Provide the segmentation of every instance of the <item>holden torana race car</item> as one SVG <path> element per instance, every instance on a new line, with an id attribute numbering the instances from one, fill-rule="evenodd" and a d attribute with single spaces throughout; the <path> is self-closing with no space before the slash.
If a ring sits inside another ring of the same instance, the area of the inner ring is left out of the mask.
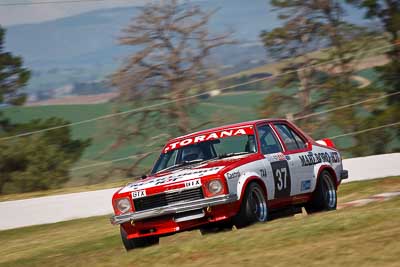
<path id="1" fill-rule="evenodd" d="M 111 219 L 112 224 L 119 224 L 123 244 L 127 250 L 157 244 L 160 237 L 187 230 L 198 228 L 204 233 L 215 227 L 231 228 L 235 226 L 240 228 L 255 222 L 266 222 L 271 212 L 290 207 L 305 207 L 308 213 L 336 209 L 337 198 L 336 191 L 342 179 L 348 178 L 348 172 L 343 169 L 341 156 L 330 139 L 315 141 L 290 122 L 282 119 L 266 119 L 229 125 L 202 131 L 172 139 L 164 147 L 149 176 L 125 186 L 114 194 L 112 201 L 115 214 Z"/>

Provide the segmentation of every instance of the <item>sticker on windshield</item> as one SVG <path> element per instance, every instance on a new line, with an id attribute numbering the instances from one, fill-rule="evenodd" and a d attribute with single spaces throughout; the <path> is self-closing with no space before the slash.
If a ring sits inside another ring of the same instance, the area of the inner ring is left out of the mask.
<path id="1" fill-rule="evenodd" d="M 195 136 L 191 138 L 187 138 L 180 141 L 170 143 L 165 147 L 163 152 L 166 153 L 171 150 L 178 149 L 178 148 L 202 142 L 223 138 L 235 136 L 246 135 L 253 135 L 254 131 L 252 126 L 245 126 L 237 128 L 222 130 L 220 131 L 207 133 L 203 135 L 201 135 Z"/>

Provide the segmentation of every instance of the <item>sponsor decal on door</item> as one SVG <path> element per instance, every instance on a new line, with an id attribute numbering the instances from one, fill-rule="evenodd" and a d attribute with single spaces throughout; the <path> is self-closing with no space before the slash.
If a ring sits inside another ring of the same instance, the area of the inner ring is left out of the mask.
<path id="1" fill-rule="evenodd" d="M 275 188 L 275 198 L 281 198 L 288 197 L 290 196 L 291 188 L 291 178 L 288 163 L 287 161 L 275 161 L 277 162 L 272 162 L 271 165 L 273 173 Z"/>

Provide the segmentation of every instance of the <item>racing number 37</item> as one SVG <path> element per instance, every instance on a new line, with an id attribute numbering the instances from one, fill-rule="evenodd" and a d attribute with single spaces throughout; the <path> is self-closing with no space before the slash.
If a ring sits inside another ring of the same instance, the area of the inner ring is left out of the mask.
<path id="1" fill-rule="evenodd" d="M 288 197 L 290 196 L 291 186 L 291 179 L 289 170 L 288 163 L 287 161 L 278 161 L 276 162 L 272 162 L 271 165 L 273 173 L 275 188 L 275 198 Z"/>

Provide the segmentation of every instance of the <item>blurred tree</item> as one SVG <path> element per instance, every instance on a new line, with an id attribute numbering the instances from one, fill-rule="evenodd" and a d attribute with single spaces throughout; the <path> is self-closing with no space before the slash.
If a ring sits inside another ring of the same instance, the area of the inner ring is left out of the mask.
<path id="1" fill-rule="evenodd" d="M 30 77 L 30 71 L 22 66 L 23 65 L 23 61 L 21 57 L 15 56 L 8 52 L 4 52 L 4 48 L 5 36 L 6 30 L 0 26 L 0 105 L 6 104 L 17 105 L 22 105 L 26 99 L 26 95 L 19 90 L 26 85 Z M 5 131 L 9 123 L 7 119 L 3 118 L 1 110 L 0 113 L 0 134 Z"/>
<path id="2" fill-rule="evenodd" d="M 380 22 L 386 33 L 389 41 L 393 46 L 387 51 L 386 56 L 390 60 L 388 64 L 374 68 L 379 74 L 380 82 L 372 85 L 371 88 L 383 91 L 388 94 L 396 93 L 400 91 L 400 7 L 400 1 L 396 0 L 346 0 L 350 3 L 366 10 L 365 17 Z M 396 94 L 387 98 L 386 105 L 377 106 L 371 110 L 374 116 L 367 119 L 365 123 L 370 127 L 375 127 L 384 124 L 392 123 L 400 121 L 400 94 Z M 376 133 L 366 133 L 359 137 L 369 140 L 372 153 L 382 153 L 391 151 L 384 148 L 390 141 L 395 139 L 399 140 L 400 136 L 400 128 L 397 128 L 397 135 L 391 128 L 380 130 L 380 138 L 376 139 Z M 399 146 L 393 148 L 394 152 L 398 150 Z"/>
<path id="3" fill-rule="evenodd" d="M 91 140 L 73 140 L 71 130 L 67 127 L 58 129 L 33 136 L 27 136 L 12 140 L 0 141 L 0 194 L 5 193 L 10 193 L 27 192 L 37 190 L 42 190 L 57 187 L 69 179 L 69 167 L 78 160 L 82 154 L 85 148 L 89 146 Z M 0 25 L 0 104 L 21 105 L 26 101 L 26 94 L 20 92 L 20 90 L 28 81 L 31 73 L 26 68 L 22 67 L 22 58 L 14 56 L 10 53 L 3 51 L 4 39 L 5 30 Z M 23 132 L 29 132 L 46 128 L 67 124 L 69 122 L 56 118 L 52 118 L 45 120 L 34 120 L 27 123 L 15 124 L 4 118 L 0 112 L 0 137 L 17 134 Z"/>
<path id="4" fill-rule="evenodd" d="M 38 190 L 44 190 L 58 187 L 69 180 L 69 169 L 81 156 L 85 148 L 90 145 L 90 140 L 73 140 L 71 130 L 67 127 L 63 127 L 52 131 L 25 137 L 5 142 L 0 142 L 0 193 L 11 193 L 28 192 Z M 33 120 L 28 123 L 13 125 L 13 129 L 7 133 L 14 134 L 23 131 L 33 131 L 65 124 L 69 123 L 59 118 L 50 118 L 46 120 Z"/>
<path id="5" fill-rule="evenodd" d="M 23 62 L 22 57 L 14 56 L 8 52 L 4 52 L 4 46 L 5 30 L 0 26 L 0 104 L 5 103 L 15 105 L 20 105 L 24 103 L 26 98 L 25 94 L 18 91 L 20 89 L 25 86 L 30 77 L 30 71 L 22 66 Z"/>
<path id="6" fill-rule="evenodd" d="M 276 59 L 285 60 L 285 65 L 280 71 L 289 73 L 280 77 L 276 82 L 276 89 L 264 99 L 264 105 L 260 107 L 260 115 L 265 116 L 281 116 L 288 113 L 295 118 L 306 118 L 296 121 L 307 131 L 319 137 L 325 137 L 328 131 L 335 130 L 350 132 L 358 130 L 360 125 L 355 123 L 358 115 L 356 107 L 308 118 L 307 114 L 352 103 L 363 98 L 366 89 L 358 88 L 352 77 L 354 73 L 357 60 L 361 50 L 367 47 L 371 37 L 364 29 L 351 24 L 344 20 L 345 13 L 342 1 L 324 0 L 271 0 L 271 4 L 279 13 L 279 18 L 284 22 L 282 26 L 269 31 L 262 31 L 261 37 L 267 49 Z M 357 140 L 353 140 L 353 144 L 349 150 L 358 146 Z M 329 47 L 321 51 L 320 47 Z"/>
<path id="7" fill-rule="evenodd" d="M 116 130 L 119 137 L 110 148 L 115 148 L 134 138 L 137 144 L 161 143 L 171 135 L 182 134 L 204 125 L 205 121 L 199 125 L 192 125 L 189 114 L 193 111 L 196 99 L 186 97 L 204 91 L 203 84 L 209 81 L 214 74 L 210 67 L 209 55 L 211 50 L 226 44 L 231 44 L 230 33 L 215 35 L 210 34 L 207 27 L 209 21 L 215 11 L 205 12 L 195 5 L 188 2 L 183 2 L 175 0 L 166 0 L 159 3 L 150 3 L 142 8 L 140 14 L 135 17 L 130 25 L 123 31 L 124 35 L 120 40 L 121 44 L 135 47 L 139 50 L 127 59 L 123 65 L 112 77 L 112 82 L 120 91 L 120 101 L 134 107 L 148 106 L 117 121 L 116 122 Z M 156 129 L 163 129 L 163 134 L 157 137 L 151 134 Z M 169 102 L 168 105 L 156 106 L 161 102 Z M 137 160 L 143 160 L 147 154 Z M 158 137 L 163 138 L 157 142 Z M 137 167 L 136 163 L 132 167 Z"/>

